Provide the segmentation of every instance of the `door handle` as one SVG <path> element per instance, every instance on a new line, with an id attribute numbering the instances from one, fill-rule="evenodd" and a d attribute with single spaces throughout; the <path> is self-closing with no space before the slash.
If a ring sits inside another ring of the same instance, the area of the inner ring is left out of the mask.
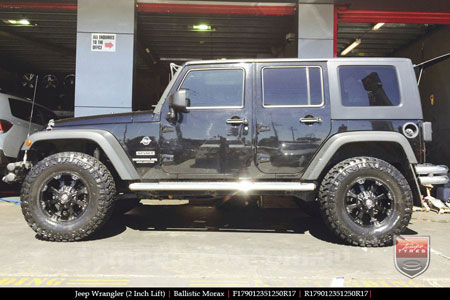
<path id="1" fill-rule="evenodd" d="M 319 123 L 323 122 L 322 118 L 320 117 L 307 116 L 302 118 L 301 119 L 300 117 L 299 122 L 307 124 Z"/>
<path id="2" fill-rule="evenodd" d="M 235 118 L 229 118 L 231 119 L 227 119 L 226 122 L 227 124 L 236 125 L 242 124 L 244 125 L 248 125 L 248 119 L 244 118 L 245 119 Z"/>
<path id="3" fill-rule="evenodd" d="M 263 125 L 258 124 L 257 127 L 257 132 L 259 133 L 263 132 L 267 132 L 271 130 L 269 126 Z"/>
<path id="4" fill-rule="evenodd" d="M 173 132 L 176 130 L 171 126 L 163 126 L 161 130 L 163 134 L 164 133 L 168 133 Z"/>

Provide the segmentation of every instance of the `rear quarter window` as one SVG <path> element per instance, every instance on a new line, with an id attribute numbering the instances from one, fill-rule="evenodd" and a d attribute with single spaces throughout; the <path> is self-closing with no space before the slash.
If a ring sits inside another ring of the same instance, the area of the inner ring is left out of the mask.
<path id="1" fill-rule="evenodd" d="M 347 106 L 367 107 L 374 106 L 397 106 L 401 103 L 399 86 L 396 69 L 392 66 L 340 66 L 338 69 L 342 105 Z"/>

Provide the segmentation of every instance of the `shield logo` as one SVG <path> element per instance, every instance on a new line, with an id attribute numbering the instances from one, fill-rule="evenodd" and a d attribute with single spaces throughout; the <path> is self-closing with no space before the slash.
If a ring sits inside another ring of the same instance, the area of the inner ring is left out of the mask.
<path id="1" fill-rule="evenodd" d="M 148 146 L 151 142 L 152 141 L 150 137 L 146 136 L 144 137 L 143 137 L 141 141 L 139 142 L 145 146 Z"/>
<path id="2" fill-rule="evenodd" d="M 396 236 L 395 238 L 394 261 L 396 269 L 401 273 L 410 278 L 413 278 L 418 276 L 426 271 L 429 265 L 430 259 L 430 236 L 413 236 L 415 237 L 407 236 Z"/>

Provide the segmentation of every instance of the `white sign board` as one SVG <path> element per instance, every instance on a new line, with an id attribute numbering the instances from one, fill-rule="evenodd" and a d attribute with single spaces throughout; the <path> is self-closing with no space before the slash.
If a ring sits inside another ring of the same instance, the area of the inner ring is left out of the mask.
<path id="1" fill-rule="evenodd" d="M 92 33 L 91 46 L 91 51 L 111 52 L 115 52 L 116 50 L 116 34 L 100 33 Z"/>

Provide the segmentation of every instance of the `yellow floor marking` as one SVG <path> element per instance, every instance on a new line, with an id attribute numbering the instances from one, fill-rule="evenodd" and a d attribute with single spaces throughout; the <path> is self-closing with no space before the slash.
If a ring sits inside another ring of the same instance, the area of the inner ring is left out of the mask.
<path id="1" fill-rule="evenodd" d="M 129 282 L 129 280 L 111 279 L 70 279 L 70 281 L 94 281 L 111 282 Z"/>
<path id="2" fill-rule="evenodd" d="M 69 282 L 65 284 L 67 285 L 74 286 L 94 285 L 97 286 L 126 286 L 129 284 L 119 283 L 109 283 L 91 282 L 79 282 L 77 283 Z"/>
<path id="3" fill-rule="evenodd" d="M 384 281 L 379 281 L 380 284 L 384 287 L 392 287 Z"/>

